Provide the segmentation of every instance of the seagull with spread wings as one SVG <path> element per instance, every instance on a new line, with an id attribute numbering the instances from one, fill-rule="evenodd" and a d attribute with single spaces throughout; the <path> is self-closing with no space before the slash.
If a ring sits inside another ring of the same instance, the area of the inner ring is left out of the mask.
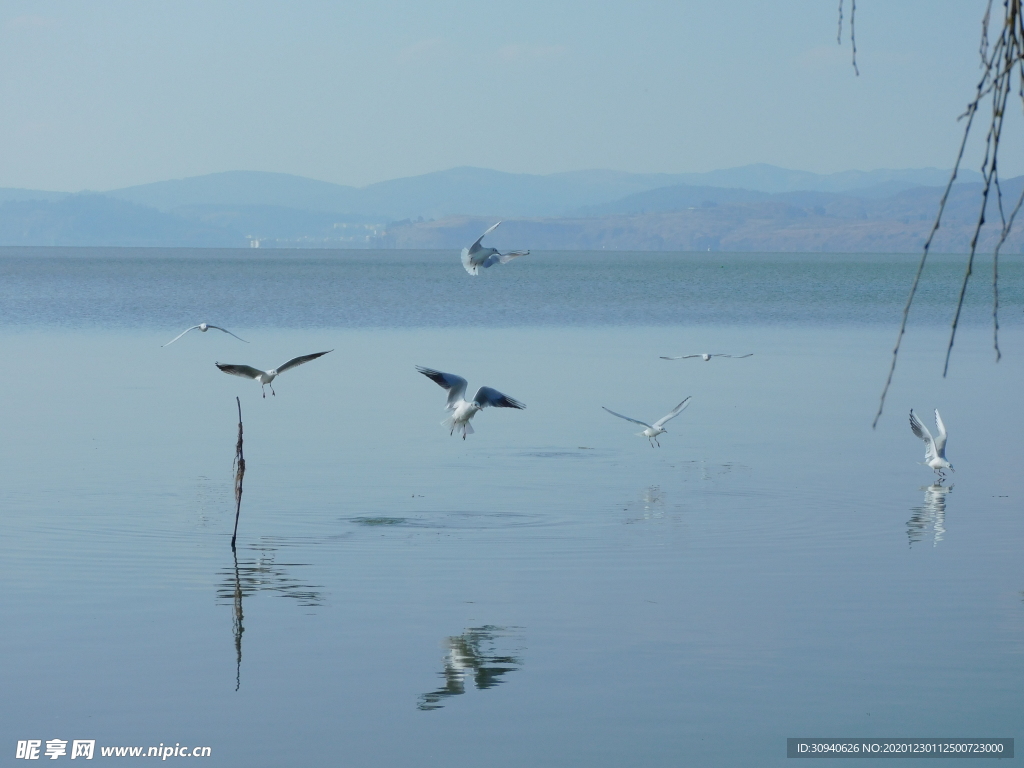
<path id="1" fill-rule="evenodd" d="M 722 357 L 740 359 L 749 357 L 753 355 L 752 353 L 737 356 L 728 354 L 714 353 L 702 353 L 673 357 L 661 356 L 661 359 L 670 360 L 675 360 L 695 358 L 702 358 L 705 362 L 709 361 L 713 357 Z"/>
<path id="2" fill-rule="evenodd" d="M 940 482 L 944 479 L 944 469 L 956 472 L 945 456 L 945 448 L 947 440 L 947 432 L 938 410 L 934 410 L 937 433 L 934 437 L 914 413 L 911 408 L 909 420 L 913 434 L 924 441 L 926 445 L 925 464 L 936 472 Z"/>
<path id="3" fill-rule="evenodd" d="M 660 443 L 657 439 L 658 436 L 667 432 L 663 425 L 674 418 L 686 408 L 691 398 L 688 396 L 668 414 L 652 424 L 647 423 L 615 412 L 602 406 L 602 408 L 611 414 L 620 418 L 645 427 L 643 431 L 636 434 L 648 437 L 652 449 L 656 442 L 660 448 Z"/>
<path id="4" fill-rule="evenodd" d="M 272 395 L 276 395 L 272 386 L 272 381 L 279 375 L 286 371 L 327 354 L 333 350 L 310 354 L 294 358 L 275 369 L 265 371 L 246 365 L 214 363 L 220 370 L 226 373 L 256 380 L 261 384 L 261 389 L 270 384 Z M 263 389 L 263 396 L 265 399 L 265 389 Z"/>
<path id="5" fill-rule="evenodd" d="M 497 263 L 504 264 L 515 258 L 529 254 L 529 251 L 514 251 L 503 254 L 493 248 L 484 247 L 480 244 L 484 237 L 493 231 L 500 225 L 501 221 L 488 228 L 469 248 L 463 248 L 461 256 L 463 265 L 468 273 L 475 276 L 479 274 L 479 268 L 488 268 Z"/>
<path id="6" fill-rule="evenodd" d="M 481 410 L 489 406 L 509 408 L 524 409 L 525 405 L 490 387 L 479 387 L 472 400 L 466 401 L 465 396 L 468 384 L 467 380 L 457 375 L 442 372 L 416 365 L 417 370 L 448 391 L 446 408 L 452 414 L 441 423 L 450 429 L 450 435 L 459 431 L 465 441 L 467 435 L 475 433 L 469 421 Z"/>
<path id="7" fill-rule="evenodd" d="M 187 329 L 170 341 L 160 346 L 165 347 L 173 343 L 192 330 L 199 330 L 204 333 L 211 329 L 220 330 L 246 343 L 250 343 L 227 330 L 221 327 L 210 324 L 204 322 Z"/>

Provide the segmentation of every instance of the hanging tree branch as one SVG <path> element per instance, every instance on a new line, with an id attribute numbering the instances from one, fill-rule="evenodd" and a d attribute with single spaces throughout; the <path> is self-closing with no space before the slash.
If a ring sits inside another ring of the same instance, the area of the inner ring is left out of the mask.
<path id="1" fill-rule="evenodd" d="M 993 252 L 993 340 L 996 362 L 1001 358 L 998 340 L 998 257 L 1024 201 L 1024 189 L 1008 217 L 1005 212 L 998 172 L 998 156 L 1006 107 L 1016 73 L 1019 84 L 1017 92 L 1024 105 L 1024 22 L 1021 15 L 1021 0 L 1003 0 L 1004 14 L 1002 28 L 994 44 L 990 45 L 989 28 L 991 20 L 992 0 L 988 1 L 983 19 L 979 51 L 982 73 L 975 95 L 959 119 L 967 118 L 955 165 L 941 200 L 933 226 L 925 243 L 919 265 L 904 309 L 889 371 L 872 427 L 877 426 L 893 376 L 908 317 L 934 236 L 939 227 L 951 188 L 957 176 L 974 119 L 983 101 L 991 95 L 992 115 L 986 137 L 985 152 L 981 170 L 983 181 L 980 208 L 970 243 L 969 253 L 953 319 L 943 367 L 943 377 L 946 376 L 981 231 L 984 224 L 990 195 L 994 189 L 1001 227 L 1000 235 Z"/>
<path id="2" fill-rule="evenodd" d="M 859 76 L 859 71 L 856 60 L 855 23 L 856 0 L 851 0 L 850 19 L 850 38 L 852 53 L 852 65 L 856 75 Z M 842 45 L 843 9 L 844 0 L 839 0 L 838 13 L 838 22 L 837 43 Z"/>

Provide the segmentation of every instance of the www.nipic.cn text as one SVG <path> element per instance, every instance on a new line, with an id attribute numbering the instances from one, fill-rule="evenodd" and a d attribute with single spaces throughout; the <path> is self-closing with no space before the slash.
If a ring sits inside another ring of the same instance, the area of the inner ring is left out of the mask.
<path id="1" fill-rule="evenodd" d="M 95 740 L 71 740 L 53 739 L 45 740 L 17 740 L 15 759 L 37 760 L 42 758 L 55 759 L 67 756 L 71 759 L 93 759 L 97 752 Z M 100 746 L 98 752 L 101 757 L 155 757 L 165 760 L 169 757 L 211 757 L 212 748 L 208 746 L 187 747 L 175 742 L 174 746 L 161 743 L 159 746 Z"/>

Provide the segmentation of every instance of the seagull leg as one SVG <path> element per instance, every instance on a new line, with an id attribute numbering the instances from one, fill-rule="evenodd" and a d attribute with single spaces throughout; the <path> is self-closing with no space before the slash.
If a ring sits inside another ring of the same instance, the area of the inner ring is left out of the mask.
<path id="1" fill-rule="evenodd" d="M 274 396 L 276 396 L 276 392 L 275 392 L 271 382 L 269 385 L 271 389 L 273 397 Z"/>
<path id="2" fill-rule="evenodd" d="M 266 396 L 265 391 L 265 385 L 261 384 L 262 397 L 265 399 Z"/>
<path id="3" fill-rule="evenodd" d="M 657 442 L 657 447 L 661 448 L 660 447 L 660 440 L 659 442 L 656 436 L 655 439 L 654 437 L 656 444 Z"/>

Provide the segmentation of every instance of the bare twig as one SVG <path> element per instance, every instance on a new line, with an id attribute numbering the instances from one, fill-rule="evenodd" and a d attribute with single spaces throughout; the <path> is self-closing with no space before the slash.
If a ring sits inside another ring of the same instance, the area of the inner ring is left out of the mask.
<path id="1" fill-rule="evenodd" d="M 887 393 L 893 377 L 902 340 L 906 327 L 909 314 L 930 249 L 934 237 L 940 226 L 941 218 L 953 184 L 956 178 L 966 143 L 970 124 L 974 116 L 974 110 L 969 111 L 967 129 L 963 136 L 957 160 L 940 202 L 938 214 L 923 248 L 923 252 L 906 302 L 903 311 L 899 330 L 888 375 L 880 400 L 879 407 L 871 427 L 875 428 L 882 414 Z"/>
<path id="2" fill-rule="evenodd" d="M 877 426 L 892 379 L 908 316 L 934 235 L 939 227 L 951 187 L 957 175 L 974 119 L 983 99 L 992 95 L 992 115 L 987 135 L 981 171 L 983 180 L 980 208 L 970 243 L 969 253 L 953 319 L 943 369 L 943 377 L 947 375 L 952 351 L 974 262 L 981 230 L 984 225 L 990 195 L 994 188 L 1001 227 L 999 239 L 993 251 L 993 344 L 997 363 L 1001 357 L 998 341 L 998 257 L 1024 200 L 1024 191 L 1008 217 L 1005 212 L 998 172 L 998 157 L 1004 117 L 1015 71 L 1020 78 L 1021 86 L 1017 92 L 1024 104 L 1024 24 L 1021 12 L 1021 0 L 1003 0 L 1004 18 L 1000 34 L 991 46 L 988 31 L 991 20 L 992 0 L 988 0 L 982 22 L 982 31 L 979 49 L 982 73 L 974 98 L 961 116 L 967 118 L 960 147 L 950 180 L 942 197 L 934 224 L 924 247 L 921 260 L 905 306 L 889 372 L 873 424 Z"/>
<path id="3" fill-rule="evenodd" d="M 859 76 L 859 70 L 857 65 L 856 56 L 855 25 L 856 0 L 851 0 L 850 25 L 850 37 L 852 52 L 852 64 L 856 76 Z"/>
<path id="4" fill-rule="evenodd" d="M 993 342 L 997 363 L 1001 358 L 1001 353 L 998 341 L 999 324 L 998 319 L 999 298 L 998 289 L 998 259 L 1000 250 L 1009 234 L 1015 219 L 1024 202 L 1024 186 L 1022 191 L 1008 219 L 1004 220 L 1003 227 L 999 240 L 994 250 L 993 267 Z"/>
<path id="5" fill-rule="evenodd" d="M 996 190 L 1001 227 L 1000 238 L 993 252 L 993 342 L 997 363 L 1001 357 L 998 342 L 998 254 L 1009 233 L 1019 208 L 1019 201 L 1008 220 L 1005 216 L 998 173 L 998 153 L 1007 103 L 1012 89 L 1012 75 L 1016 69 L 1024 80 L 1024 28 L 1021 17 L 1021 0 L 1004 0 L 1004 20 L 1002 29 L 990 52 L 988 34 L 992 1 L 989 0 L 983 22 L 982 37 L 979 51 L 982 55 L 983 74 L 975 101 L 968 107 L 976 109 L 982 97 L 992 94 L 992 118 L 986 138 L 985 156 L 982 165 L 983 182 L 982 201 L 953 320 L 942 376 L 947 376 L 950 357 L 956 334 L 968 283 L 971 275 L 980 229 L 984 224 L 989 194 L 993 186 Z M 1019 92 L 1024 103 L 1024 92 Z"/>
<path id="6" fill-rule="evenodd" d="M 859 76 L 859 71 L 856 60 L 855 23 L 856 0 L 851 0 L 850 21 L 850 37 L 852 53 L 852 65 L 854 69 L 855 75 Z M 838 22 L 837 43 L 842 45 L 843 7 L 844 0 L 839 0 L 838 11 Z"/>
<path id="7" fill-rule="evenodd" d="M 236 397 L 239 417 L 238 430 L 238 436 L 236 446 L 236 452 L 233 464 L 233 468 L 236 472 L 235 477 L 235 488 L 236 514 L 233 534 L 231 541 L 231 546 L 233 551 L 235 550 L 238 524 L 240 513 L 240 507 L 243 489 L 243 479 L 245 471 L 245 462 L 243 452 L 243 428 L 240 404 L 240 399 Z"/>

